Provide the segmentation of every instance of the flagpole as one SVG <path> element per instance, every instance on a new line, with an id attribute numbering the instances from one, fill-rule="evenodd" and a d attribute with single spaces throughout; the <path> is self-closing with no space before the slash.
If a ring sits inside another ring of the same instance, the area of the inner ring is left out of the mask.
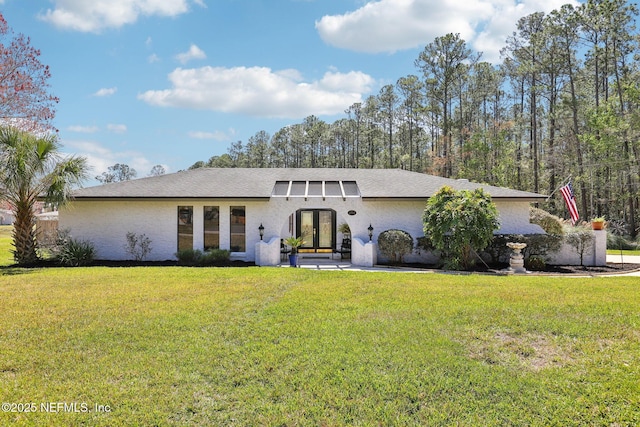
<path id="1" fill-rule="evenodd" d="M 558 190 L 559 189 L 565 185 L 565 184 L 571 180 L 572 176 L 571 175 L 566 179 L 565 179 L 561 185 L 554 189 L 552 193 L 549 195 L 545 201 L 546 202 L 548 202 Z"/>

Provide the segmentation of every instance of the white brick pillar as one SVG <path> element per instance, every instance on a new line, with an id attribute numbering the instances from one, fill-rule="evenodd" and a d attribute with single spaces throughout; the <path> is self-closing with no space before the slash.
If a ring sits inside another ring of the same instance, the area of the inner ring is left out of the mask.
<path id="1" fill-rule="evenodd" d="M 280 239 L 277 237 L 273 237 L 269 242 L 263 241 L 258 241 L 255 245 L 255 264 L 259 266 L 274 266 L 279 265 L 280 261 Z"/>
<path id="2" fill-rule="evenodd" d="M 371 241 L 365 244 L 365 252 L 367 260 L 368 261 L 366 266 L 372 267 L 373 266 L 377 264 L 377 244 Z"/>
<path id="3" fill-rule="evenodd" d="M 352 240 L 352 264 L 357 266 L 370 267 L 374 266 L 377 262 L 377 245 L 373 242 L 370 241 L 365 244 L 360 238 L 354 237 Z"/>
<path id="4" fill-rule="evenodd" d="M 593 264 L 595 266 L 602 266 L 606 265 L 607 236 L 606 230 L 594 230 Z"/>

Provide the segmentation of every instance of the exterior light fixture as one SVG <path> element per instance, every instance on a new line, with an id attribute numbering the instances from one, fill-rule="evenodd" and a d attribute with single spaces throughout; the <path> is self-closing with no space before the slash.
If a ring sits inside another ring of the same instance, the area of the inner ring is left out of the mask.
<path id="1" fill-rule="evenodd" d="M 260 240 L 263 240 L 264 232 L 264 227 L 262 223 L 261 223 L 259 227 L 258 228 L 259 230 Z"/>
<path id="2" fill-rule="evenodd" d="M 370 224 L 368 228 L 368 231 L 369 241 L 372 241 L 373 231 L 374 229 L 371 224 Z"/>

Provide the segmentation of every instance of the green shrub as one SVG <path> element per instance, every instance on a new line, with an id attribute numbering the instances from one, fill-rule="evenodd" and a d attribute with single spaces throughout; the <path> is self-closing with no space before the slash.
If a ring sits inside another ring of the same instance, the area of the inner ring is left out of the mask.
<path id="1" fill-rule="evenodd" d="M 563 237 L 561 234 L 532 234 L 525 236 L 525 241 L 528 246 L 523 251 L 524 257 L 533 256 L 539 256 L 545 258 L 550 254 L 556 252 L 561 248 Z"/>
<path id="2" fill-rule="evenodd" d="M 91 242 L 78 240 L 72 238 L 68 238 L 63 242 L 61 243 L 57 250 L 56 257 L 55 257 L 58 263 L 64 266 L 73 267 L 85 266 L 91 264 L 95 258 L 95 248 Z"/>
<path id="3" fill-rule="evenodd" d="M 221 249 L 210 249 L 204 252 L 196 249 L 186 249 L 179 251 L 175 254 L 178 259 L 178 264 L 188 266 L 212 266 L 225 264 L 230 260 L 230 251 Z"/>
<path id="4" fill-rule="evenodd" d="M 179 266 L 180 265 L 193 266 L 197 265 L 202 257 L 202 251 L 194 249 L 184 249 L 179 251 L 174 255 L 177 257 Z"/>
<path id="5" fill-rule="evenodd" d="M 222 249 L 209 249 L 203 253 L 198 261 L 197 265 L 204 266 L 211 266 L 220 265 L 228 262 L 230 258 L 230 251 Z"/>
<path id="6" fill-rule="evenodd" d="M 482 252 L 487 255 L 490 260 L 490 263 L 494 264 L 508 262 L 510 255 L 512 251 L 505 245 L 509 242 L 527 243 L 525 235 L 517 234 L 496 234 L 490 243 Z"/>
<path id="7" fill-rule="evenodd" d="M 532 234 L 528 235 L 516 234 L 501 234 L 495 235 L 490 245 L 482 251 L 487 255 L 493 264 L 508 262 L 511 251 L 506 245 L 509 242 L 514 242 L 525 243 L 528 245 L 522 251 L 524 258 L 537 257 L 544 259 L 549 255 L 559 250 L 562 244 L 563 237 L 555 234 Z"/>
<path id="8" fill-rule="evenodd" d="M 637 250 L 640 246 L 632 241 L 631 241 L 623 236 L 611 233 L 607 233 L 607 249 L 626 250 Z"/>
<path id="9" fill-rule="evenodd" d="M 544 271 L 546 267 L 546 264 L 545 259 L 539 256 L 533 256 L 526 259 L 525 260 L 525 268 L 532 271 Z"/>
<path id="10" fill-rule="evenodd" d="M 556 235 L 563 235 L 564 233 L 563 224 L 562 219 L 547 212 L 541 209 L 531 207 L 530 210 L 530 223 L 536 224 L 540 226 L 546 233 Z"/>
<path id="11" fill-rule="evenodd" d="M 406 254 L 410 254 L 413 250 L 413 239 L 411 235 L 404 231 L 396 229 L 391 229 L 382 232 L 378 237 L 378 245 L 381 253 L 387 257 L 392 263 L 402 262 L 403 258 Z"/>
<path id="12" fill-rule="evenodd" d="M 490 196 L 481 189 L 456 191 L 450 187 L 444 186 L 433 196 L 428 199 L 423 215 L 423 228 L 425 236 L 429 236 L 434 246 L 441 251 L 445 267 L 455 269 L 467 269 L 475 265 L 476 253 L 487 247 L 493 239 L 493 231 L 499 228 L 498 215 L 497 209 Z"/>
<path id="13" fill-rule="evenodd" d="M 416 245 L 417 248 L 430 252 L 434 252 L 437 250 L 429 236 L 421 236 L 416 239 L 417 242 Z"/>

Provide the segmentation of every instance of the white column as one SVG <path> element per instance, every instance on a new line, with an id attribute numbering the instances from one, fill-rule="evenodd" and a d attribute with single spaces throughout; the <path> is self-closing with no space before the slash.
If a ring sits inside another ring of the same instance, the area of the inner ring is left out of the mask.
<path id="1" fill-rule="evenodd" d="M 606 230 L 594 230 L 593 264 L 595 266 L 602 266 L 606 265 L 607 236 Z"/>
<path id="2" fill-rule="evenodd" d="M 259 266 L 275 266 L 279 265 L 280 261 L 280 240 L 278 237 L 274 237 L 268 242 L 264 241 L 258 241 L 255 245 L 255 264 Z"/>
<path id="3" fill-rule="evenodd" d="M 377 262 L 377 245 L 373 242 L 370 241 L 365 244 L 360 238 L 354 237 L 352 240 L 352 264 L 357 266 L 370 267 L 374 266 Z"/>
<path id="4" fill-rule="evenodd" d="M 367 266 L 372 267 L 376 264 L 377 264 L 377 244 L 376 244 L 371 241 L 365 244 L 365 253 L 367 256 Z"/>

